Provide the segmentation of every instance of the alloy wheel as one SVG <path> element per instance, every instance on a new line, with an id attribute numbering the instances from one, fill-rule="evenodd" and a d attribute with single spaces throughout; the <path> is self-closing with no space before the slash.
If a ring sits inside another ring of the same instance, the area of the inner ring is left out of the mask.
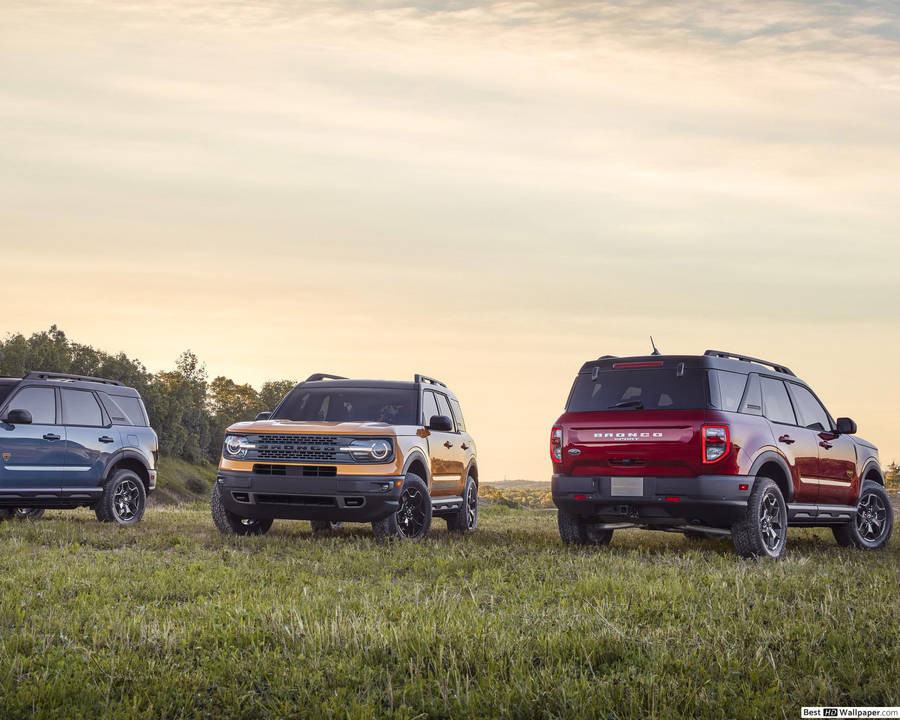
<path id="1" fill-rule="evenodd" d="M 466 500 L 466 516 L 467 528 L 471 529 L 475 527 L 477 519 L 478 500 L 477 495 L 477 487 L 474 482 L 469 484 Z"/>
<path id="2" fill-rule="evenodd" d="M 116 487 L 113 496 L 113 510 L 118 521 L 126 523 L 134 519 L 138 512 L 140 499 L 140 492 L 135 482 L 129 479 L 123 479 Z"/>
<path id="3" fill-rule="evenodd" d="M 867 542 L 877 542 L 886 530 L 887 510 L 881 498 L 874 493 L 869 492 L 864 495 L 857 508 L 856 521 L 857 530 L 861 538 Z"/>
<path id="4" fill-rule="evenodd" d="M 774 554 L 778 551 L 785 540 L 787 527 L 785 509 L 774 491 L 769 490 L 764 494 L 759 510 L 759 524 L 763 542 L 767 550 Z"/>
<path id="5" fill-rule="evenodd" d="M 396 515 L 397 525 L 400 536 L 406 538 L 416 538 L 423 533 L 426 523 L 425 503 L 430 501 L 417 487 L 408 487 L 403 490 L 400 500 L 400 506 Z"/>

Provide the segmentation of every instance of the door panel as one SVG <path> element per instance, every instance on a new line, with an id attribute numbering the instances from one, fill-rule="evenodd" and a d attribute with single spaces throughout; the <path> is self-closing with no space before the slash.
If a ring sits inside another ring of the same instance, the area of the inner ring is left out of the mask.
<path id="1" fill-rule="evenodd" d="M 827 432 L 818 434 L 819 446 L 819 473 L 820 477 L 819 504 L 827 504 L 854 505 L 858 494 L 860 480 L 857 475 L 857 463 L 855 445 L 850 437 Z"/>
<path id="2" fill-rule="evenodd" d="M 0 491 L 17 489 L 58 491 L 65 465 L 66 455 L 65 451 L 66 435 L 64 427 L 56 423 L 56 403 L 54 388 L 32 386 L 23 388 L 7 402 L 2 414 L 14 409 L 28 410 L 32 415 L 34 423 L 13 425 L 0 422 Z"/>
<path id="3" fill-rule="evenodd" d="M 94 392 L 70 389 L 61 389 L 61 401 L 63 420 L 66 427 L 67 443 L 66 442 L 67 468 L 61 480 L 63 488 L 74 488 L 95 487 L 100 482 L 111 455 L 122 447 L 121 433 L 114 427 L 104 427 L 104 416 Z"/>
<path id="4" fill-rule="evenodd" d="M 818 437 L 815 431 L 798 426 L 794 406 L 788 392 L 788 388 L 782 380 L 766 377 L 760 377 L 764 414 L 769 419 L 777 446 L 783 453 L 791 465 L 794 473 L 794 503 L 813 503 L 817 501 L 819 489 L 818 478 Z"/>

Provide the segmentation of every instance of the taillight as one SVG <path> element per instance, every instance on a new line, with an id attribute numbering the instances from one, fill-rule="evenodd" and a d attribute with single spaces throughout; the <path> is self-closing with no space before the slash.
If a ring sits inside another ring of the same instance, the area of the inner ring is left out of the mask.
<path id="1" fill-rule="evenodd" d="M 550 446 L 551 454 L 551 460 L 555 463 L 562 463 L 563 431 L 561 427 L 553 427 L 551 434 Z"/>
<path id="2" fill-rule="evenodd" d="M 731 447 L 729 430 L 727 426 L 704 426 L 702 429 L 703 463 L 712 463 L 717 461 L 727 455 Z"/>

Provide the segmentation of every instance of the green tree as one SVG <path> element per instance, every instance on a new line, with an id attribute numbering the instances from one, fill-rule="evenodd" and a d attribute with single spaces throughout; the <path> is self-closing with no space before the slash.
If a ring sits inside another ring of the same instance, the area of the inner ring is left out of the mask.
<path id="1" fill-rule="evenodd" d="M 293 388 L 297 383 L 292 380 L 278 380 L 276 381 L 268 381 L 263 384 L 259 393 L 259 397 L 263 411 L 273 411 L 281 401 Z"/>
<path id="2" fill-rule="evenodd" d="M 258 392 L 248 384 L 239 385 L 229 378 L 221 376 L 214 379 L 209 385 L 207 395 L 207 406 L 212 422 L 211 441 L 207 453 L 213 458 L 217 458 L 223 444 L 226 428 L 235 422 L 251 420 L 265 409 Z"/>

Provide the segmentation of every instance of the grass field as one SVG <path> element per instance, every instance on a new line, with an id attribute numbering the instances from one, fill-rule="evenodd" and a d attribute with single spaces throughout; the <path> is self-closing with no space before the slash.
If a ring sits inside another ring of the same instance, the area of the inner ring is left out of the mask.
<path id="1" fill-rule="evenodd" d="M 886 551 L 870 554 L 837 548 L 827 531 L 792 531 L 786 558 L 778 563 L 741 561 L 726 542 L 690 542 L 677 535 L 622 531 L 608 548 L 568 550 L 559 544 L 553 512 L 484 504 L 479 532 L 463 538 L 448 535 L 441 521 L 426 542 L 378 545 L 363 527 L 332 537 L 312 537 L 307 523 L 280 522 L 263 538 L 225 539 L 216 534 L 204 505 L 150 508 L 141 526 L 129 529 L 98 525 L 89 511 L 49 512 L 43 521 L 0 523 L 0 718 L 42 718 L 511 717 L 690 718 L 799 717 L 802 704 L 900 705 L 900 543 L 895 539 Z"/>

